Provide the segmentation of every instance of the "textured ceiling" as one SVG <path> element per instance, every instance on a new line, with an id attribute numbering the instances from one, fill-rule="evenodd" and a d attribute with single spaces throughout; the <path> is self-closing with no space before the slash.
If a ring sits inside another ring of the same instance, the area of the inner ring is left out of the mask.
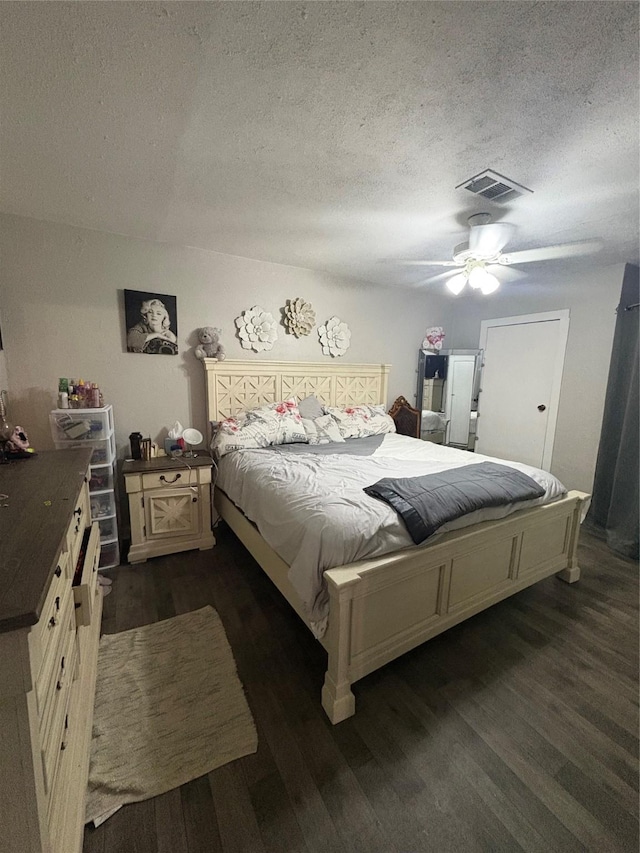
<path id="1" fill-rule="evenodd" d="M 518 227 L 509 250 L 598 237 L 606 243 L 596 262 L 638 261 L 638 3 L 619 2 L 93 2 L 1 3 L 2 93 L 0 210 L 12 213 L 326 271 L 392 285 L 407 284 L 425 277 L 425 270 L 392 263 L 399 257 L 445 259 L 466 235 L 466 217 L 482 209 Z M 486 168 L 493 169 L 534 190 L 505 207 L 481 201 L 456 185 Z M 556 270 L 570 261 L 545 261 Z"/>

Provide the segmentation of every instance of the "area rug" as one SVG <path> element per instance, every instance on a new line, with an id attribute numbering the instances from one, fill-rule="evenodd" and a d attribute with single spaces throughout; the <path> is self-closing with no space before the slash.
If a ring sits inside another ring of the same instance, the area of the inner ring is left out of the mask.
<path id="1" fill-rule="evenodd" d="M 100 823 L 125 803 L 136 802 L 164 793 L 235 759 L 257 751 L 257 732 L 237 674 L 234 659 L 218 614 L 211 606 L 140 628 L 101 637 L 100 644 L 86 815 L 86 822 Z"/>

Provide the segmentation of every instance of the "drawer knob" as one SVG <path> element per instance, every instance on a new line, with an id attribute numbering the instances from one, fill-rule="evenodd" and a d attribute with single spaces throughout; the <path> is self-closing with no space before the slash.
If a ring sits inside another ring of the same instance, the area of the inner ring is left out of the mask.
<path id="1" fill-rule="evenodd" d="M 82 509 L 83 508 L 79 507 L 78 508 L 74 510 L 74 514 L 78 515 L 80 517 L 82 513 Z"/>
<path id="2" fill-rule="evenodd" d="M 57 623 L 55 616 L 52 616 L 49 621 L 48 623 L 49 627 L 55 627 L 55 626 Z"/>
<path id="3" fill-rule="evenodd" d="M 59 611 L 60 607 L 60 598 L 58 595 L 55 600 L 55 603 L 56 611 Z"/>
<path id="4" fill-rule="evenodd" d="M 60 672 L 60 677 L 56 685 L 56 690 L 61 690 L 63 686 L 64 681 L 65 669 L 65 659 L 66 658 L 62 657 L 60 668 L 61 674 Z"/>
<path id="5" fill-rule="evenodd" d="M 181 478 L 181 473 L 178 472 L 172 480 L 168 480 L 165 476 L 166 475 L 160 475 L 160 480 L 165 483 L 170 484 L 174 483 Z"/>
<path id="6" fill-rule="evenodd" d="M 57 578 L 61 577 L 62 571 L 61 567 L 59 566 L 58 565 L 54 573 Z"/>

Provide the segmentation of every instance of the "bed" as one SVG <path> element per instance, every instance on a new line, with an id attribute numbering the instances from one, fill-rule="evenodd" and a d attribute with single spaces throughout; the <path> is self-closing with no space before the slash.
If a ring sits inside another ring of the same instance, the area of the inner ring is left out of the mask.
<path id="1" fill-rule="evenodd" d="M 320 639 L 329 657 L 322 693 L 322 705 L 332 723 L 338 723 L 356 712 L 352 684 L 407 651 L 499 601 L 552 574 L 572 584 L 581 575 L 576 556 L 579 526 L 590 496 L 573 490 L 549 503 L 520 510 L 504 518 L 481 521 L 458 530 L 440 533 L 423 545 L 394 551 L 323 570 L 327 601 L 326 629 Z M 386 402 L 389 365 L 247 361 L 205 359 L 207 418 L 212 423 L 253 408 L 292 397 L 303 398 L 313 394 L 327 406 L 374 405 Z M 290 577 L 290 566 L 265 540 L 256 527 L 222 488 L 215 488 L 214 502 L 217 510 L 309 628 L 320 634 Z M 443 450 L 431 444 L 433 452 Z"/>

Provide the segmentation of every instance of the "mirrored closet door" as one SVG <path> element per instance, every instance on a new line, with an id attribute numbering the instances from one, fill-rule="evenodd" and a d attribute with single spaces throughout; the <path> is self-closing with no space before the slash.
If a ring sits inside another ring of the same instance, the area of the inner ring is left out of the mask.
<path id="1" fill-rule="evenodd" d="M 421 435 L 423 439 L 471 450 L 474 450 L 477 418 L 477 407 L 482 356 L 482 350 L 466 350 L 450 349 L 435 353 L 419 350 L 416 406 L 421 413 Z"/>

